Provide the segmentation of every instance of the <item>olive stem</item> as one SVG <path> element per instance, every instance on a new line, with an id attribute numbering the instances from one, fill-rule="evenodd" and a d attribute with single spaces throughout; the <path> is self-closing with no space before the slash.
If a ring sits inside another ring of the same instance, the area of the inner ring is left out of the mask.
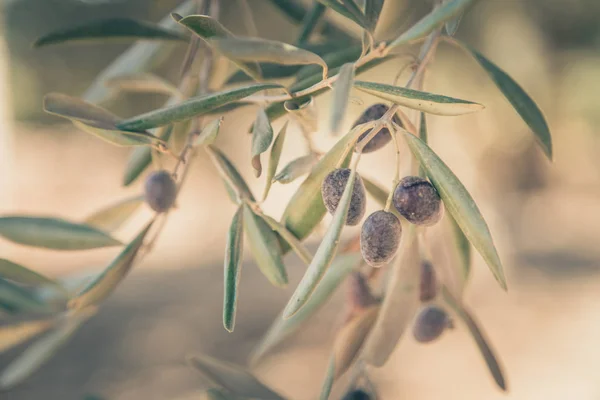
<path id="1" fill-rule="evenodd" d="M 392 187 L 387 198 L 384 210 L 385 212 L 389 212 L 392 202 L 393 196 L 395 189 L 398 184 L 400 179 L 399 174 L 400 176 L 400 154 L 401 152 L 399 142 L 397 138 L 397 132 L 391 124 L 388 124 L 388 129 L 396 148 L 396 165 L 394 178 L 392 182 Z"/>
<path id="2" fill-rule="evenodd" d="M 352 129 L 348 134 L 353 136 L 353 138 L 347 145 L 337 164 L 336 163 L 336 168 L 340 168 L 346 158 L 348 154 L 355 145 L 356 147 L 356 141 L 363 133 L 369 129 L 373 128 L 377 125 L 377 121 L 371 121 L 364 124 L 359 125 Z M 367 137 L 360 142 L 362 143 Z M 362 147 L 361 150 L 362 153 Z"/>

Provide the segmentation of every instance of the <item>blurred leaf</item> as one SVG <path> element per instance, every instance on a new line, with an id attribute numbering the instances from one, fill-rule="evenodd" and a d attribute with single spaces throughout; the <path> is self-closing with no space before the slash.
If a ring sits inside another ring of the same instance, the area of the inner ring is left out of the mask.
<path id="1" fill-rule="evenodd" d="M 467 326 L 471 335 L 475 341 L 498 387 L 504 391 L 507 391 L 507 386 L 502 369 L 488 341 L 471 314 L 459 300 L 453 297 L 449 291 L 444 286 L 442 290 L 443 297 L 445 301 Z"/>
<path id="2" fill-rule="evenodd" d="M 473 2 L 473 0 L 449 0 L 436 8 L 407 30 L 387 46 L 387 49 L 390 50 L 394 48 L 422 38 L 428 35 L 447 21 L 462 13 L 465 8 Z"/>
<path id="3" fill-rule="evenodd" d="M 333 354 L 330 358 L 327 369 L 325 378 L 322 387 L 320 395 L 320 400 L 328 400 L 332 390 L 335 379 L 336 364 L 335 363 L 335 357 Z"/>
<path id="4" fill-rule="evenodd" d="M 3 279 L 12 281 L 22 285 L 33 286 L 51 286 L 54 288 L 58 288 L 62 291 L 62 287 L 58 282 L 24 266 L 15 263 L 6 259 L 0 258 L 0 279 Z"/>
<path id="5" fill-rule="evenodd" d="M 300 258 L 308 265 L 312 259 L 312 255 L 300 241 L 280 223 L 271 217 L 264 214 L 259 214 L 263 219 L 270 227 L 273 231 L 277 232 L 282 240 L 295 251 Z"/>
<path id="6" fill-rule="evenodd" d="M 334 85 L 332 102 L 331 107 L 330 129 L 333 136 L 338 134 L 344 119 L 346 112 L 350 94 L 354 79 L 354 63 L 347 63 L 342 66 L 337 79 Z"/>
<path id="7" fill-rule="evenodd" d="M 205 126 L 195 140 L 194 143 L 195 146 L 205 146 L 213 144 L 217 137 L 219 133 L 220 127 L 223 121 L 223 116 L 214 120 Z"/>
<path id="8" fill-rule="evenodd" d="M 107 232 L 112 232 L 120 228 L 143 203 L 144 201 L 144 196 L 138 195 L 133 197 L 127 198 L 100 210 L 87 217 L 85 223 Z"/>
<path id="9" fill-rule="evenodd" d="M 285 399 L 262 383 L 249 372 L 240 366 L 232 364 L 204 355 L 200 356 L 193 356 L 188 359 L 189 363 L 197 370 L 208 380 L 214 384 L 226 390 L 235 396 L 239 396 L 245 398 L 252 398 L 264 400 L 283 400 Z"/>
<path id="10" fill-rule="evenodd" d="M 37 297 L 34 292 L 25 289 L 10 281 L 4 279 L 0 279 L 0 307 L 12 314 L 27 313 L 40 313 L 45 314 L 54 310 L 52 305 Z"/>
<path id="11" fill-rule="evenodd" d="M 335 291 L 348 275 L 359 266 L 362 260 L 360 253 L 350 253 L 346 254 L 341 254 L 336 257 L 323 277 L 323 279 L 305 305 L 296 313 L 288 319 L 284 319 L 279 315 L 267 332 L 253 351 L 251 357 L 251 364 L 256 362 L 269 351 L 286 338 L 295 332 L 328 301 Z"/>
<path id="12" fill-rule="evenodd" d="M 361 175 L 361 179 L 362 179 L 366 190 L 376 201 L 381 207 L 384 207 L 387 201 L 389 194 L 386 190 L 374 182 L 367 178 Z"/>
<path id="13" fill-rule="evenodd" d="M 360 57 L 361 51 L 361 46 L 352 45 L 339 50 L 339 46 L 333 51 L 322 56 L 323 59 L 327 64 L 330 70 L 341 66 L 347 63 L 354 63 Z M 297 83 L 303 80 L 314 76 L 321 77 L 320 71 L 320 67 L 313 65 L 308 65 L 301 68 L 296 75 L 296 83 Z M 295 85 L 291 87 L 293 91 L 298 90 Z M 333 76 L 333 70 L 329 75 Z"/>
<path id="14" fill-rule="evenodd" d="M 21 216 L 5 216 L 0 218 L 0 235 L 13 242 L 24 245 L 59 250 L 82 250 L 98 248 L 121 245 L 121 242 L 113 238 L 104 232 L 86 224 L 79 224 L 56 218 Z"/>
<path id="15" fill-rule="evenodd" d="M 313 166 L 318 162 L 318 158 L 314 154 L 310 154 L 305 156 L 300 157 L 293 160 L 284 167 L 272 180 L 284 184 L 293 182 L 296 179 L 310 172 Z"/>
<path id="16" fill-rule="evenodd" d="M 314 134 L 318 129 L 318 110 L 315 104 L 313 96 L 309 96 L 301 99 L 291 99 L 284 102 L 284 108 L 293 120 L 299 124 L 304 136 Z"/>
<path id="17" fill-rule="evenodd" d="M 427 125 L 425 113 L 421 112 L 420 115 L 419 133 L 419 137 L 426 145 L 428 142 L 428 138 Z M 426 178 L 427 175 L 425 170 L 421 164 L 419 167 L 419 176 Z"/>
<path id="18" fill-rule="evenodd" d="M 371 82 L 355 81 L 353 86 L 362 91 L 393 102 L 396 104 L 417 110 L 437 115 L 454 116 L 475 112 L 484 109 L 483 105 L 477 103 L 436 94 L 419 91 L 402 87 Z"/>
<path id="19" fill-rule="evenodd" d="M 446 33 L 450 36 L 454 36 L 458 29 L 461 20 L 463 15 L 462 12 L 455 17 L 447 21 L 446 20 L 445 26 L 444 24 Z"/>
<path id="20" fill-rule="evenodd" d="M 141 247 L 143 246 L 144 240 L 154 221 L 152 220 L 122 251 L 110 264 L 106 269 L 69 301 L 69 308 L 74 309 L 82 309 L 99 303 L 109 296 L 125 277 L 129 272 Z"/>
<path id="21" fill-rule="evenodd" d="M 210 145 L 205 148 L 213 160 L 213 161 L 226 185 L 226 187 L 233 202 L 237 202 L 237 196 L 231 196 L 238 192 L 252 201 L 256 201 L 246 182 L 232 163 L 219 149 L 211 145 Z M 230 187 L 232 183 L 235 187 Z"/>
<path id="22" fill-rule="evenodd" d="M 308 13 L 306 13 L 302 19 L 302 25 L 301 30 L 298 36 L 297 42 L 301 44 L 302 43 L 307 42 L 324 14 L 327 8 L 322 4 L 314 1 Z"/>
<path id="23" fill-rule="evenodd" d="M 322 240 L 312 261 L 295 291 L 284 310 L 283 314 L 283 318 L 289 318 L 304 306 L 318 285 L 331 263 L 336 254 L 339 241 L 342 230 L 345 224 L 354 186 L 357 168 L 353 167 L 335 213 L 329 227 Z"/>
<path id="24" fill-rule="evenodd" d="M 469 241 L 465 236 L 463 232 L 451 215 L 447 215 L 448 222 L 451 228 L 451 233 L 453 237 L 453 243 L 458 257 L 459 265 L 458 264 L 459 272 L 460 291 L 463 292 L 469 279 L 471 268 L 471 249 Z"/>
<path id="25" fill-rule="evenodd" d="M 486 58 L 480 53 L 465 44 L 461 43 L 459 44 L 469 51 L 473 56 L 486 71 L 513 107 L 532 130 L 538 143 L 548 158 L 552 161 L 552 140 L 549 128 L 543 114 L 537 105 L 526 92 L 522 89 L 520 85 L 501 69 Z"/>
<path id="26" fill-rule="evenodd" d="M 269 162 L 267 170 L 265 187 L 263 195 L 263 200 L 266 199 L 272 185 L 272 181 L 278 166 L 286 135 L 288 123 L 288 121 L 285 122 L 274 141 L 272 146 L 269 158 Z"/>
<path id="27" fill-rule="evenodd" d="M 149 73 L 136 74 L 124 75 L 108 79 L 105 84 L 109 87 L 117 90 L 131 92 L 138 92 L 157 93 L 172 96 L 179 96 L 181 95 L 178 89 L 172 84 L 166 80 L 156 75 Z"/>
<path id="28" fill-rule="evenodd" d="M 152 111 L 117 123 L 117 128 L 128 130 L 139 130 L 152 128 L 183 120 L 204 114 L 216 108 L 236 101 L 262 90 L 274 88 L 281 88 L 281 85 L 275 84 L 255 84 L 200 96 L 194 97 L 179 104 Z"/>
<path id="29" fill-rule="evenodd" d="M 123 185 L 128 186 L 136 180 L 152 162 L 152 149 L 147 146 L 142 146 L 140 147 L 136 147 L 131 153 L 128 160 L 123 180 Z M 168 126 L 161 127 L 159 131 L 162 132 L 159 136 L 164 142 L 168 142 L 173 131 L 173 125 L 166 125 Z"/>
<path id="30" fill-rule="evenodd" d="M 288 279 L 284 264 L 282 258 L 281 250 L 276 236 L 269 226 L 262 218 L 254 213 L 248 204 L 244 204 L 244 227 L 250 246 L 253 256 L 259 268 L 263 274 L 274 286 L 283 287 L 287 285 Z"/>
<path id="31" fill-rule="evenodd" d="M 243 249 L 243 209 L 240 205 L 233 218 L 227 236 L 224 263 L 224 291 L 223 322 L 226 330 L 233 332 L 235 321 L 237 302 L 237 293 L 241 270 L 241 265 Z"/>
<path id="32" fill-rule="evenodd" d="M 55 323 L 54 318 L 45 317 L 45 318 L 22 321 L 15 323 L 0 323 L 0 353 L 4 352 L 50 329 Z"/>
<path id="33" fill-rule="evenodd" d="M 354 22 L 358 25 L 363 28 L 368 29 L 368 23 L 364 14 L 359 10 L 357 10 L 356 4 L 350 5 L 354 1 L 342 0 L 344 4 L 341 3 L 337 0 L 317 0 L 324 5 Z"/>
<path id="34" fill-rule="evenodd" d="M 273 140 L 273 130 L 270 121 L 263 108 L 260 108 L 257 113 L 253 128 L 253 132 L 251 153 L 252 159 L 251 161 L 256 177 L 260 177 L 262 170 L 262 166 L 260 158 L 261 154 L 268 150 Z"/>
<path id="35" fill-rule="evenodd" d="M 501 263 L 487 225 L 473 199 L 466 189 L 454 174 L 438 156 L 422 141 L 409 133 L 405 133 L 405 138 L 412 152 L 424 168 L 431 181 L 439 193 L 447 210 L 454 218 L 467 238 L 480 253 L 490 268 L 501 287 L 506 291 L 506 281 Z"/>
<path id="36" fill-rule="evenodd" d="M 365 13 L 370 32 L 374 32 L 381 12 L 383 8 L 384 4 L 384 0 L 366 0 Z"/>
<path id="37" fill-rule="evenodd" d="M 420 261 L 414 225 L 410 225 L 405 231 L 398 254 L 392 268 L 379 314 L 371 333 L 364 346 L 364 359 L 366 363 L 379 367 L 384 365 L 395 348 L 400 338 L 411 322 L 418 308 L 419 302 L 419 283 Z"/>
<path id="38" fill-rule="evenodd" d="M 234 400 L 238 399 L 238 398 L 231 395 L 225 391 L 220 389 L 214 388 L 212 388 L 207 391 L 207 396 L 208 400 Z"/>
<path id="39" fill-rule="evenodd" d="M 272 4 L 293 21 L 300 24 L 305 17 L 306 13 L 306 9 L 300 4 L 296 2 L 288 0 L 269 0 L 271 4 Z"/>

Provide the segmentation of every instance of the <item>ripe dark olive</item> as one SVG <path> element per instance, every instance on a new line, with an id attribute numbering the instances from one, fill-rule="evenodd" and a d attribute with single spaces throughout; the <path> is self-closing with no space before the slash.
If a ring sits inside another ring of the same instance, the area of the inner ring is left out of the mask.
<path id="1" fill-rule="evenodd" d="M 378 267 L 388 262 L 393 258 L 397 251 L 399 246 L 402 230 L 401 224 L 397 217 L 392 213 L 381 210 L 373 213 L 366 219 L 362 227 L 360 239 L 361 245 L 361 252 L 364 260 L 372 267 Z"/>
<path id="2" fill-rule="evenodd" d="M 357 119 L 353 125 L 353 128 L 359 125 L 379 119 L 390 109 L 387 105 L 379 103 L 371 106 L 365 110 L 361 116 Z M 375 151 L 385 146 L 387 143 L 391 141 L 391 136 L 389 130 L 386 128 L 382 128 L 369 142 L 364 148 L 362 153 L 367 153 Z M 357 142 L 359 142 L 369 134 L 372 130 L 368 130 L 360 136 Z M 402 126 L 400 119 L 394 114 L 393 121 L 397 124 Z"/>
<path id="3" fill-rule="evenodd" d="M 417 317 L 413 330 L 413 335 L 416 340 L 421 343 L 427 343 L 437 339 L 450 324 L 450 320 L 445 311 L 438 307 L 434 306 L 428 306 L 423 308 Z"/>
<path id="4" fill-rule="evenodd" d="M 377 303 L 377 299 L 373 295 L 366 278 L 361 272 L 354 272 L 350 275 L 349 280 L 347 298 L 352 310 L 356 311 L 365 309 Z"/>
<path id="5" fill-rule="evenodd" d="M 343 397 L 343 400 L 370 400 L 371 396 L 367 393 L 364 391 L 360 389 L 356 389 L 349 392 Z"/>
<path id="6" fill-rule="evenodd" d="M 325 205 L 330 214 L 334 214 L 341 198 L 351 173 L 350 169 L 343 168 L 332 171 L 323 181 L 321 189 L 322 197 Z M 346 225 L 354 226 L 358 224 L 364 215 L 366 208 L 366 192 L 361 178 L 356 174 L 351 200 L 347 215 Z"/>
<path id="7" fill-rule="evenodd" d="M 420 298 L 421 302 L 426 302 L 431 300 L 435 298 L 437 291 L 437 284 L 436 273 L 434 268 L 431 262 L 425 260 L 421 262 L 420 281 Z"/>
<path id="8" fill-rule="evenodd" d="M 174 180 L 170 172 L 164 170 L 163 170 L 152 173 L 147 179 L 145 185 L 145 199 L 149 206 L 155 211 L 160 213 L 166 211 L 172 207 L 175 201 L 177 190 L 176 182 Z"/>
<path id="9" fill-rule="evenodd" d="M 408 176 L 401 180 L 395 190 L 393 196 L 393 203 L 398 212 L 410 222 L 414 224 L 428 226 L 436 223 L 442 218 L 442 208 L 440 196 L 437 191 L 430 182 L 422 178 L 414 176 Z"/>

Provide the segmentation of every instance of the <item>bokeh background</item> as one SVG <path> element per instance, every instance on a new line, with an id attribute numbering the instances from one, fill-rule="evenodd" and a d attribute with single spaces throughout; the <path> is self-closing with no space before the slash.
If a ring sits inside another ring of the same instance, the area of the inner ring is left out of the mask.
<path id="1" fill-rule="evenodd" d="M 369 372 L 383 399 L 600 399 L 600 312 L 600 132 L 597 127 L 600 120 L 600 3 L 596 0 L 488 0 L 478 2 L 463 19 L 457 36 L 480 50 L 519 81 L 544 111 L 554 136 L 555 162 L 548 162 L 533 142 L 531 132 L 475 62 L 453 47 L 442 43 L 425 85 L 429 90 L 486 104 L 484 112 L 458 117 L 429 117 L 431 144 L 467 186 L 488 221 L 508 274 L 509 292 L 500 291 L 479 255 L 474 256 L 474 273 L 465 299 L 483 325 L 506 369 L 510 391 L 504 395 L 496 389 L 467 331 L 461 326 L 432 345 L 419 345 L 406 334 L 387 365 Z M 24 384 L 0 395 L 3 400 L 80 399 L 92 394 L 119 400 L 201 398 L 202 382 L 184 363 L 185 355 L 201 352 L 241 364 L 291 294 L 305 267 L 292 255 L 287 262 L 292 282 L 287 290 L 272 288 L 253 265 L 250 254 L 246 254 L 235 334 L 226 333 L 221 326 L 222 258 L 226 230 L 234 210 L 211 163 L 202 155 L 195 161 L 191 178 L 152 255 L 139 265 L 98 313 L 51 361 Z M 30 45 L 38 36 L 58 28 L 101 17 L 128 16 L 157 21 L 179 3 L 174 0 L 4 0 L 0 5 L 0 183 L 0 212 L 54 215 L 79 220 L 102 206 L 142 190 L 139 183 L 125 189 L 120 184 L 129 151 L 106 144 L 42 112 L 43 94 L 56 91 L 78 96 L 110 61 L 127 48 L 127 44 L 54 46 L 35 50 Z M 341 304 L 339 295 L 302 330 L 256 367 L 257 376 L 292 399 L 311 399 L 318 396 Z M 1 241 L 1 254 L 51 276 L 88 273 L 104 266 L 116 250 L 60 253 L 21 247 Z M 249 136 L 245 133 L 256 111 L 251 108 L 228 114 L 217 143 L 235 162 L 255 190 L 262 190 L 263 182 L 254 178 L 250 169 Z M 249 0 L 260 36 L 293 42 L 299 30 L 266 0 Z M 388 0 L 378 33 L 382 39 L 424 14 L 429 1 Z M 375 155 L 365 156 L 359 172 L 389 187 L 393 172 L 393 152 L 390 145 Z M 166 99 L 159 96 L 127 95 L 111 108 L 123 117 L 157 107 Z M 278 218 L 297 183 L 275 186 L 264 208 Z M 245 33 L 238 1 L 222 1 L 222 22 L 235 33 Z M 398 60 L 363 75 L 365 79 L 391 83 L 402 64 Z M 353 91 L 346 127 L 375 99 Z M 159 72 L 175 82 L 185 47 L 180 45 Z M 117 234 L 127 240 L 151 214 L 144 208 Z M 282 162 L 292 159 L 303 143 L 297 130 L 291 131 Z M 327 120 L 329 94 L 316 99 L 322 122 Z M 332 144 L 323 123 L 314 140 L 324 148 Z M 0 354 L 0 367 L 18 353 Z M 331 14 L 327 16 L 346 29 L 353 29 Z M 318 234 L 308 241 L 314 250 Z"/>

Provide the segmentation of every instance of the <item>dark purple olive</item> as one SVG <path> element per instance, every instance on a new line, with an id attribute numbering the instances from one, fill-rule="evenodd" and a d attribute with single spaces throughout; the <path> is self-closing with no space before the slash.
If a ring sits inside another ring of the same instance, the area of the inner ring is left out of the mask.
<path id="1" fill-rule="evenodd" d="M 387 105 L 379 103 L 380 104 L 375 104 L 366 109 L 356 121 L 353 125 L 353 128 L 359 125 L 379 119 L 390 109 Z M 363 153 L 367 153 L 375 151 L 385 146 L 389 142 L 391 141 L 391 136 L 389 130 L 386 128 L 382 128 L 369 142 L 363 149 Z M 370 133 L 372 129 L 369 129 L 359 137 L 357 144 Z M 393 121 L 397 124 L 402 126 L 400 119 L 394 114 Z"/>
<path id="2" fill-rule="evenodd" d="M 373 213 L 366 219 L 362 227 L 360 236 L 361 252 L 364 260 L 372 267 L 378 267 L 388 262 L 393 258 L 397 251 L 399 246 L 402 230 L 401 224 L 397 217 L 392 213 L 381 210 Z"/>
<path id="3" fill-rule="evenodd" d="M 393 204 L 400 214 L 410 222 L 414 224 L 428 226 L 435 224 L 442 218 L 442 206 L 440 197 L 437 191 L 430 182 L 422 178 L 415 176 L 408 176 L 401 180 L 395 190 L 393 196 Z"/>
<path id="4" fill-rule="evenodd" d="M 365 309 L 377 303 L 377 299 L 373 295 L 366 278 L 361 272 L 353 272 L 349 278 L 348 292 L 347 297 L 348 301 L 353 311 Z"/>
<path id="5" fill-rule="evenodd" d="M 421 310 L 417 317 L 413 330 L 413 335 L 417 342 L 424 343 L 428 343 L 436 339 L 441 336 L 445 329 L 451 326 L 451 323 L 449 318 L 445 311 L 438 307 L 434 306 L 427 306 Z"/>
<path id="6" fill-rule="evenodd" d="M 370 400 L 371 396 L 367 393 L 361 389 L 356 389 L 347 393 L 343 398 L 343 400 Z"/>
<path id="7" fill-rule="evenodd" d="M 328 211 L 333 215 L 337 208 L 349 178 L 351 171 L 350 169 L 343 168 L 332 171 L 324 180 L 322 184 L 321 190 L 323 201 Z M 353 190 L 347 215 L 346 225 L 353 226 L 358 224 L 364 215 L 366 210 L 366 192 L 362 180 L 358 174 L 356 174 Z"/>
<path id="8" fill-rule="evenodd" d="M 149 206 L 155 211 L 161 213 L 166 211 L 172 207 L 175 201 L 177 192 L 177 186 L 170 172 L 165 170 L 161 170 L 151 174 L 147 179 L 145 183 L 145 199 Z"/>
<path id="9" fill-rule="evenodd" d="M 437 284 L 436 273 L 434 268 L 431 262 L 425 260 L 421 262 L 420 281 L 420 298 L 421 302 L 426 302 L 434 299 L 437 293 Z"/>

